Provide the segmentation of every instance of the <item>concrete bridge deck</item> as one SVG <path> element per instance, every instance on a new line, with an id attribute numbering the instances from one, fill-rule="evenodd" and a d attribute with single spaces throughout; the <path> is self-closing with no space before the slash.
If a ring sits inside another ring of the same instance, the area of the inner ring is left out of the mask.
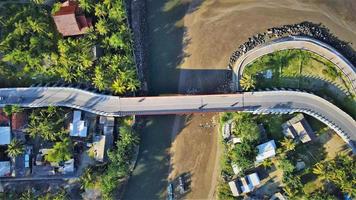
<path id="1" fill-rule="evenodd" d="M 9 104 L 18 104 L 24 107 L 45 107 L 50 105 L 55 106 L 60 106 L 83 110 L 96 114 L 109 116 L 142 115 L 183 114 L 183 113 L 212 112 L 241 111 L 259 113 L 287 113 L 302 112 L 313 116 L 326 124 L 333 129 L 353 148 L 356 140 L 356 123 L 354 119 L 337 107 L 324 99 L 309 93 L 294 91 L 279 91 L 249 92 L 233 94 L 199 95 L 166 96 L 148 97 L 127 97 L 123 98 L 98 94 L 74 88 L 67 88 L 55 87 L 43 88 L 31 87 L 29 88 L 6 88 L 0 89 L 0 96 L 4 98 L 0 102 L 0 107 Z"/>

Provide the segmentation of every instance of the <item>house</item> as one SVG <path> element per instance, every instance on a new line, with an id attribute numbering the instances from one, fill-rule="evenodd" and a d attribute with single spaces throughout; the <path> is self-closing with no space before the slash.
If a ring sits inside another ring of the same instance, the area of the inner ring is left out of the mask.
<path id="1" fill-rule="evenodd" d="M 86 17 L 85 16 L 79 6 L 77 2 L 72 0 L 68 0 L 62 4 L 59 10 L 53 14 L 53 18 L 56 25 L 58 31 L 64 36 L 72 36 L 84 34 L 88 28 L 92 26 L 91 19 Z"/>
<path id="2" fill-rule="evenodd" d="M 282 123 L 283 133 L 286 137 L 293 138 L 291 139 L 298 138 L 303 144 L 312 140 L 316 137 L 309 124 L 304 117 L 304 115 L 302 114 L 298 114 L 298 115 L 288 121 L 283 124 Z"/>
<path id="3" fill-rule="evenodd" d="M 70 136 L 79 137 L 86 137 L 87 135 L 88 128 L 86 122 L 83 120 L 81 120 L 81 111 L 74 111 L 73 116 L 73 120 L 71 124 L 70 122 Z"/>
<path id="4" fill-rule="evenodd" d="M 258 173 L 253 173 L 246 176 L 233 181 L 230 181 L 229 184 L 231 190 L 233 195 L 234 196 L 236 197 L 241 195 L 244 194 L 248 193 L 252 191 L 260 184 L 260 180 L 257 174 Z"/>
<path id="5" fill-rule="evenodd" d="M 100 116 L 99 121 L 100 126 L 101 124 L 102 134 L 94 136 L 92 146 L 91 146 L 95 161 L 104 162 L 106 157 L 106 153 L 109 148 L 113 145 L 113 134 L 114 130 L 115 118 L 114 117 L 110 117 Z"/>
<path id="6" fill-rule="evenodd" d="M 275 156 L 276 152 L 276 145 L 274 141 L 275 140 L 271 140 L 267 142 L 259 145 L 257 147 L 258 151 L 258 155 L 256 157 L 256 163 L 259 163 L 268 158 Z"/>
<path id="7" fill-rule="evenodd" d="M 11 174 L 11 166 L 10 161 L 0 161 L 0 177 L 10 176 Z"/>

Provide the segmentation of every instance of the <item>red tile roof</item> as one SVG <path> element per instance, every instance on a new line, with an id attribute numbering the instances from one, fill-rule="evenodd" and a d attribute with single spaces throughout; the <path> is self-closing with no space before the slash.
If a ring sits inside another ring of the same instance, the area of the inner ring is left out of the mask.
<path id="1" fill-rule="evenodd" d="M 64 36 L 71 36 L 84 34 L 87 28 L 91 26 L 91 22 L 89 18 L 88 20 L 82 13 L 81 15 L 81 10 L 76 2 L 69 0 L 71 1 L 67 1 L 62 4 L 60 10 L 56 12 L 53 16 L 54 21 L 56 25 L 58 31 Z"/>

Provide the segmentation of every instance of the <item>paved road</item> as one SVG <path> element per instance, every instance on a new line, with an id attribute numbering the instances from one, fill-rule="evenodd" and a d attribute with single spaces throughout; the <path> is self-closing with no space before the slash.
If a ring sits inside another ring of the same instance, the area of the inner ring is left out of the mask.
<path id="1" fill-rule="evenodd" d="M 343 56 L 335 49 L 329 45 L 314 39 L 306 37 L 299 37 L 287 37 L 276 40 L 261 46 L 259 46 L 251 50 L 239 58 L 236 62 L 233 68 L 234 72 L 233 80 L 237 89 L 240 89 L 239 85 L 239 81 L 241 78 L 244 70 L 247 65 L 251 63 L 258 58 L 264 55 L 277 51 L 289 49 L 302 49 L 310 51 L 315 53 L 329 60 L 335 64 L 344 74 L 347 77 L 353 88 L 354 93 L 356 94 L 356 68 Z"/>
<path id="2" fill-rule="evenodd" d="M 195 95 L 144 97 L 131 97 L 123 98 L 92 93 L 87 91 L 71 88 L 40 88 L 32 87 L 30 88 L 9 88 L 0 89 L 0 96 L 5 98 L 0 103 L 0 107 L 9 104 L 19 104 L 24 107 L 45 107 L 49 105 L 75 108 L 102 115 L 113 116 L 136 115 L 152 115 L 205 112 L 243 111 L 261 113 L 269 112 L 276 113 L 301 112 L 312 115 L 325 123 L 339 133 L 346 141 L 351 140 L 349 144 L 353 147 L 352 141 L 356 141 L 356 123 L 354 119 L 337 107 L 325 100 L 315 95 L 307 93 L 294 91 L 280 91 L 250 92 L 235 94 L 213 95 Z"/>

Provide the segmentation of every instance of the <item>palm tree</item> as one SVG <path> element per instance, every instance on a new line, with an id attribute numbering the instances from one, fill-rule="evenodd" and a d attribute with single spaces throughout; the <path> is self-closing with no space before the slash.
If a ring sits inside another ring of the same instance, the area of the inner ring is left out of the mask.
<path id="1" fill-rule="evenodd" d="M 113 91 L 117 94 L 122 94 L 126 92 L 126 88 L 124 84 L 124 83 L 121 78 L 118 78 L 113 82 L 112 87 Z"/>
<path id="2" fill-rule="evenodd" d="M 251 89 L 254 89 L 256 84 L 256 80 L 251 76 L 253 75 L 243 75 L 242 79 L 240 80 L 240 84 L 243 89 L 243 90 L 247 91 Z"/>
<path id="3" fill-rule="evenodd" d="M 96 66 L 95 71 L 95 73 L 92 81 L 93 81 L 94 86 L 101 91 L 102 90 L 105 88 L 104 74 L 102 68 L 100 66 Z"/>
<path id="4" fill-rule="evenodd" d="M 97 32 L 101 35 L 105 35 L 107 34 L 109 29 L 109 25 L 106 19 L 100 18 L 96 24 L 96 27 L 95 25 Z"/>
<path id="5" fill-rule="evenodd" d="M 296 191 L 291 188 L 292 187 L 286 186 L 283 188 L 284 192 L 288 195 L 286 196 L 293 197 L 296 195 Z"/>
<path id="6" fill-rule="evenodd" d="M 44 28 L 45 24 L 41 23 L 40 23 L 32 18 L 33 17 L 27 17 L 27 22 L 32 30 L 38 33 L 40 33 L 44 31 Z"/>
<path id="7" fill-rule="evenodd" d="M 92 2 L 89 0 L 79 0 L 79 4 L 80 8 L 81 8 L 85 11 L 89 13 L 90 11 L 91 13 L 92 8 L 93 2 Z"/>
<path id="8" fill-rule="evenodd" d="M 320 163 L 320 162 L 316 164 L 315 165 L 313 169 L 313 173 L 318 176 L 321 180 L 328 180 L 330 177 L 330 173 L 328 173 L 327 166 L 326 167 L 325 163 Z"/>
<path id="9" fill-rule="evenodd" d="M 20 141 L 16 139 L 12 139 L 9 145 L 8 144 L 8 148 L 6 152 L 7 152 L 10 157 L 14 158 L 23 153 L 24 151 L 24 146 Z"/>
<path id="10" fill-rule="evenodd" d="M 136 91 L 139 87 L 140 86 L 140 82 L 136 79 L 131 79 L 127 84 L 126 88 L 127 90 L 132 92 Z"/>
<path id="11" fill-rule="evenodd" d="M 296 146 L 295 141 L 294 143 L 293 139 L 289 138 L 284 138 L 284 139 L 281 143 L 281 145 L 284 149 L 286 152 L 294 150 Z"/>
<path id="12" fill-rule="evenodd" d="M 38 4 L 42 4 L 46 1 L 44 0 L 31 0 L 33 3 Z"/>
<path id="13" fill-rule="evenodd" d="M 107 15 L 107 11 L 105 5 L 104 5 L 101 3 L 97 3 L 95 7 L 95 16 L 100 17 L 105 17 Z"/>
<path id="14" fill-rule="evenodd" d="M 22 36 L 28 32 L 28 28 L 27 24 L 26 24 L 20 20 L 21 21 L 17 22 L 14 23 L 15 27 L 14 33 Z"/>
<path id="15" fill-rule="evenodd" d="M 5 105 L 4 110 L 4 111 L 7 116 L 11 116 L 13 113 L 17 113 L 22 111 L 23 110 L 19 105 L 15 104 L 13 105 Z"/>
<path id="16" fill-rule="evenodd" d="M 264 161 L 260 164 L 266 169 L 267 169 L 271 168 L 273 164 L 272 159 L 267 159 L 263 160 Z"/>

